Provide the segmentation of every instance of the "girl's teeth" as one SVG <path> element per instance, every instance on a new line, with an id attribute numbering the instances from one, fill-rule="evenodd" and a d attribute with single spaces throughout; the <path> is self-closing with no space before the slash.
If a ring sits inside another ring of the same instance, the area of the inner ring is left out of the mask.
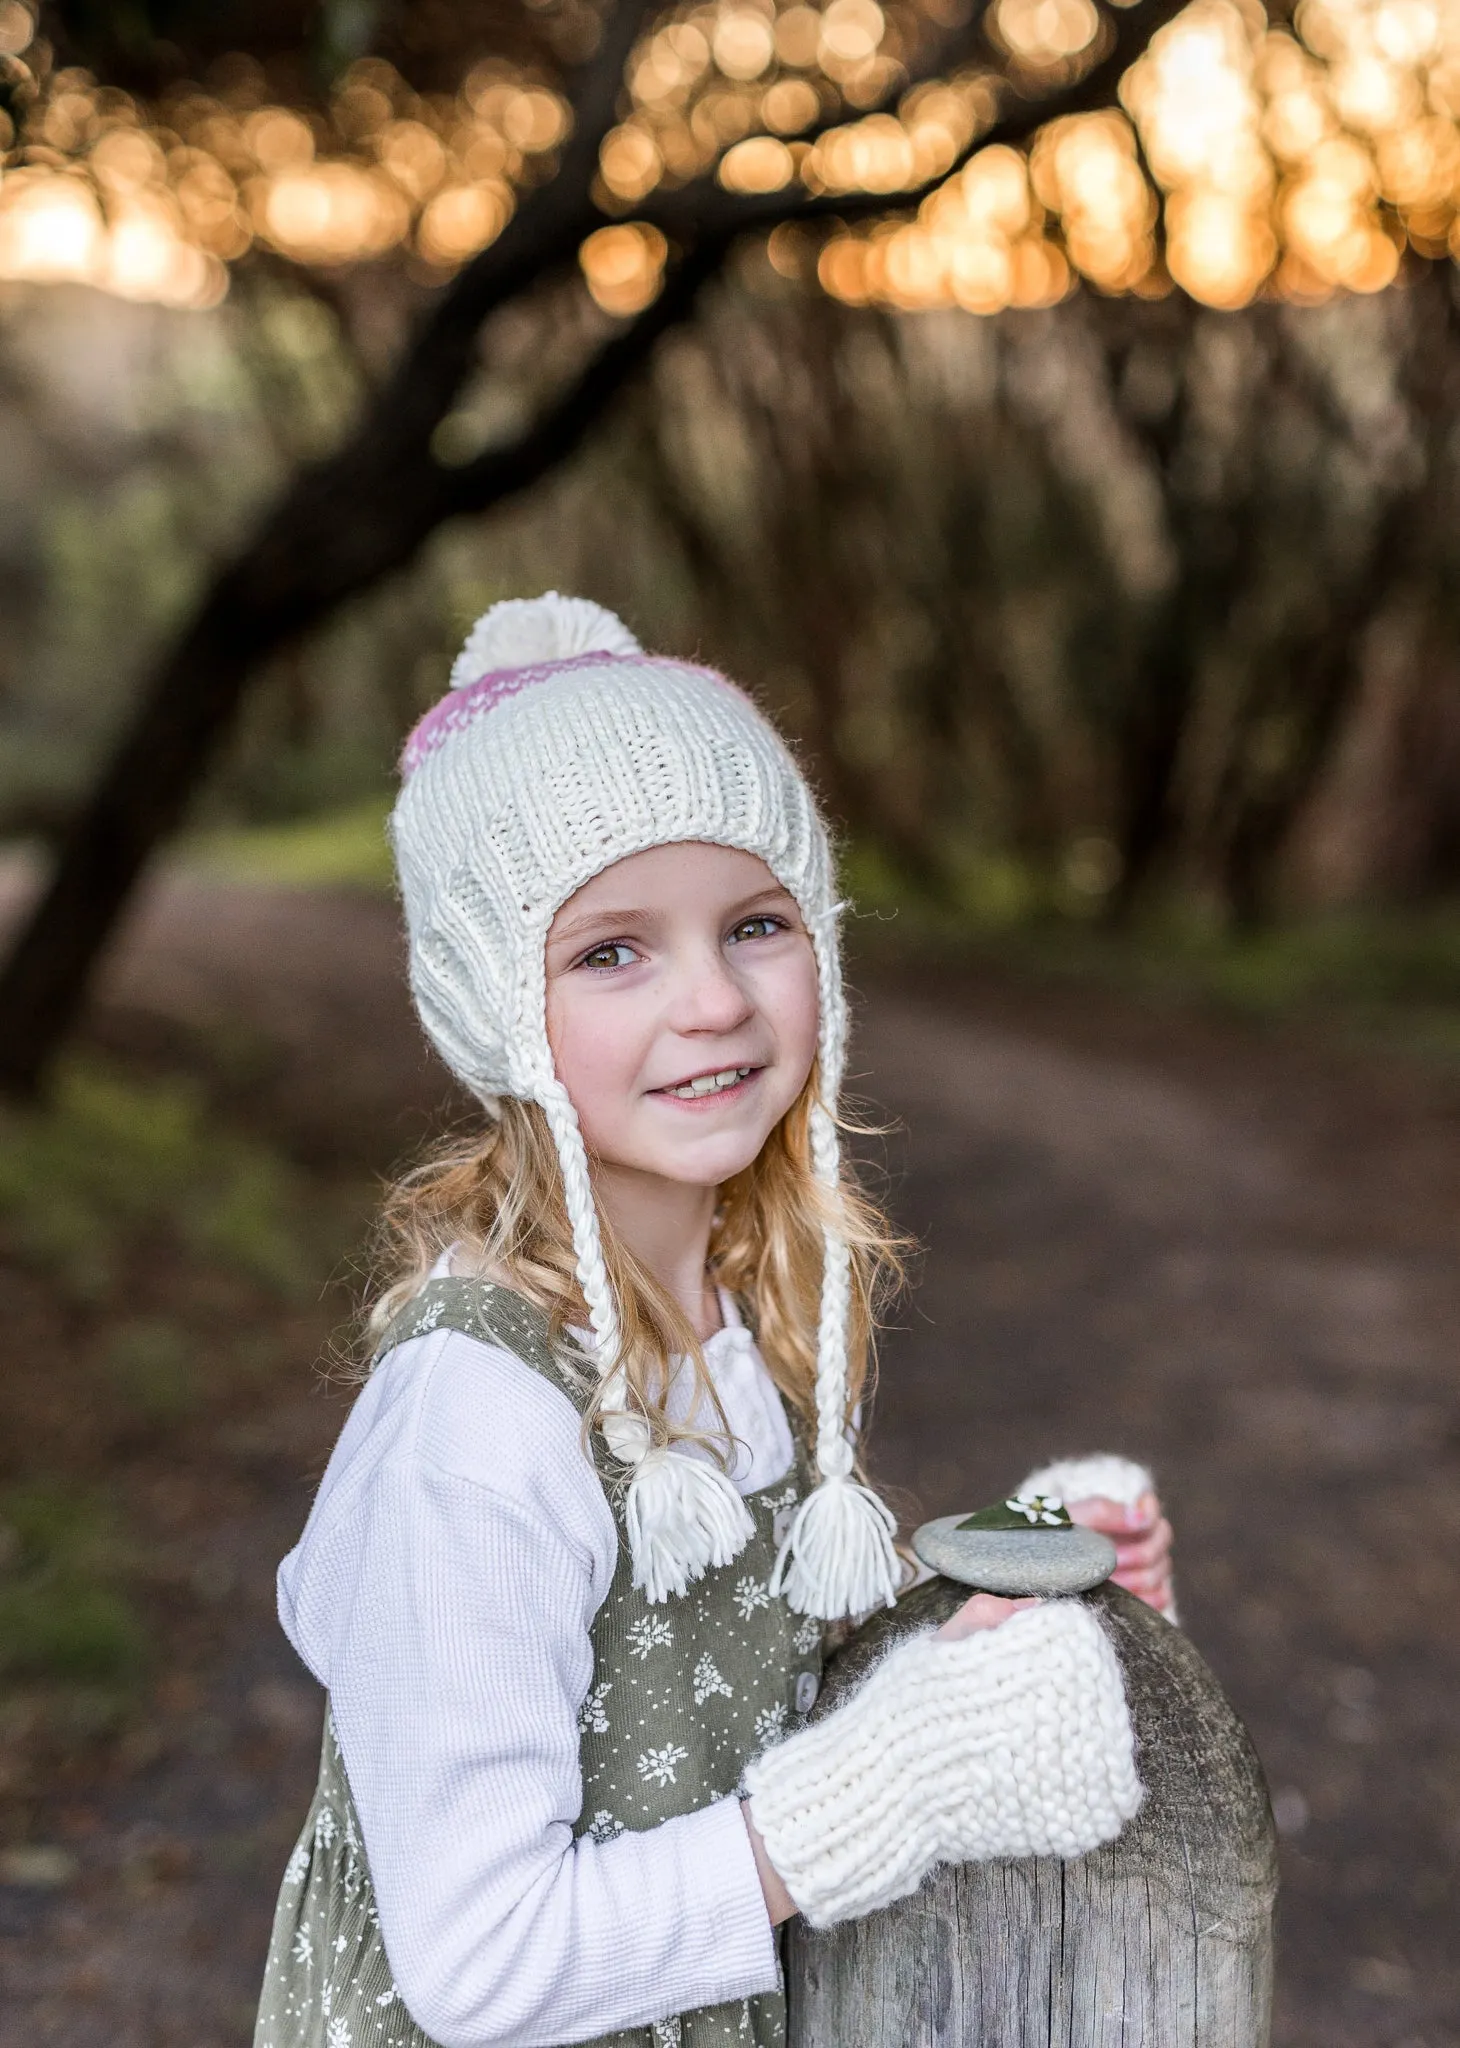
<path id="1" fill-rule="evenodd" d="M 700 1077 L 667 1092 L 681 1099 L 692 1099 L 732 1087 L 749 1075 L 751 1068 L 735 1068 Z"/>

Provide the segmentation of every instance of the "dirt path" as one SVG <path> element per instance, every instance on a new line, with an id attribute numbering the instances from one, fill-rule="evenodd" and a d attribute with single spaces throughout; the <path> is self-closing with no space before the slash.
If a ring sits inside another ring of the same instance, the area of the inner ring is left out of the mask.
<path id="1" fill-rule="evenodd" d="M 1285 1832 L 1280 2048 L 1453 2048 L 1460 2043 L 1460 1975 L 1454 1939 L 1460 1847 L 1460 1644 L 1460 1400 L 1456 1371 L 1460 1089 L 1384 1063 L 1087 991 L 908 971 L 869 973 L 858 1055 L 865 1093 L 906 1122 L 886 1148 L 899 1212 L 927 1246 L 917 1297 L 886 1344 L 875 1441 L 880 1469 L 931 1514 L 987 1498 L 1048 1452 L 1125 1448 L 1155 1463 L 1178 1525 L 1184 1620 L 1255 1731 Z M 113 1784 L 56 1798 L 55 1832 L 72 1843 L 81 1874 L 62 1892 L 0 1888 L 0 2048 L 222 2048 L 244 2040 L 273 1886 L 312 1773 L 318 1702 L 270 1623 L 271 1566 L 296 1529 L 340 1410 L 311 1391 L 305 1358 L 296 1385 L 231 1439 L 226 1471 L 152 1475 L 216 1496 L 213 1579 L 200 1569 L 192 1678 L 160 1698 L 154 1753 Z M 155 901 L 110 975 L 100 1035 L 130 1049 L 188 1019 L 236 1038 L 239 1106 L 314 1160 L 381 1167 L 408 1147 L 443 1091 L 404 1013 L 390 912 L 374 903 L 172 883 Z"/>

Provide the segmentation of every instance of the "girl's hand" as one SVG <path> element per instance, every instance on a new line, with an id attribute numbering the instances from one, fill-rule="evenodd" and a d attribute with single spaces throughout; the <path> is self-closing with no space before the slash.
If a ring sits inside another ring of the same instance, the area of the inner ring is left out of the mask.
<path id="1" fill-rule="evenodd" d="M 998 1626 L 1019 1611 L 1039 1604 L 1035 1597 L 1012 1599 L 985 1593 L 976 1593 L 935 1632 L 938 1639 L 957 1640 Z"/>
<path id="2" fill-rule="evenodd" d="M 1173 1533 L 1155 1493 L 1148 1490 L 1130 1505 L 1099 1497 L 1065 1503 L 1073 1522 L 1107 1535 L 1117 1547 L 1117 1564 L 1112 1580 L 1167 1616 L 1174 1606 L 1171 1560 Z"/>

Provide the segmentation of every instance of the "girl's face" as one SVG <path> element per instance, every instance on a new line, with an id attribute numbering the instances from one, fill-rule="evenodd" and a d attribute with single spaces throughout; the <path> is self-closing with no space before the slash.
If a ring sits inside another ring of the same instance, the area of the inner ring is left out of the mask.
<path id="1" fill-rule="evenodd" d="M 813 947 L 793 899 L 756 855 L 695 841 L 657 847 L 619 861 L 581 887 L 557 912 L 546 939 L 548 1034 L 557 1069 L 578 1114 L 588 1149 L 603 1164 L 702 1187 L 717 1186 L 749 1166 L 810 1075 L 818 1046 L 818 989 Z"/>

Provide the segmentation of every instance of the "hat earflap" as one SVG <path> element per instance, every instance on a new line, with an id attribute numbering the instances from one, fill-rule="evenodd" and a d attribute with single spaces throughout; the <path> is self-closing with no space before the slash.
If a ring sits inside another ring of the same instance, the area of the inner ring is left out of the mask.
<path id="1" fill-rule="evenodd" d="M 674 1453 L 668 1445 L 656 1445 L 646 1419 L 632 1410 L 626 1375 L 619 1360 L 620 1331 L 612 1287 L 604 1259 L 586 1152 L 575 1110 L 563 1084 L 555 1078 L 542 1080 L 535 1094 L 548 1120 L 558 1155 L 577 1262 L 577 1274 L 592 1324 L 603 1389 L 597 1426 L 614 1456 L 632 1471 L 624 1507 L 634 1584 L 653 1605 L 681 1593 L 708 1569 L 731 1563 L 755 1531 L 752 1517 L 726 1473 L 714 1463 Z"/>
<path id="2" fill-rule="evenodd" d="M 854 1453 L 849 1437 L 848 1341 L 850 1318 L 850 1252 L 844 1240 L 830 1228 L 824 1232 L 822 1294 L 819 1315 L 816 1386 L 818 1484 L 799 1507 L 780 1550 L 769 1586 L 773 1595 L 783 1592 L 792 1608 L 830 1621 L 895 1603 L 901 1570 L 894 1544 L 897 1521 L 882 1499 L 854 1478 Z M 836 953 L 835 906 L 813 934 L 821 1001 L 820 1083 L 823 1100 L 814 1104 L 808 1121 L 812 1167 L 818 1181 L 829 1190 L 840 1186 L 840 1145 L 835 1119 L 825 1103 L 838 1101 L 845 1054 L 846 1005 Z"/>

